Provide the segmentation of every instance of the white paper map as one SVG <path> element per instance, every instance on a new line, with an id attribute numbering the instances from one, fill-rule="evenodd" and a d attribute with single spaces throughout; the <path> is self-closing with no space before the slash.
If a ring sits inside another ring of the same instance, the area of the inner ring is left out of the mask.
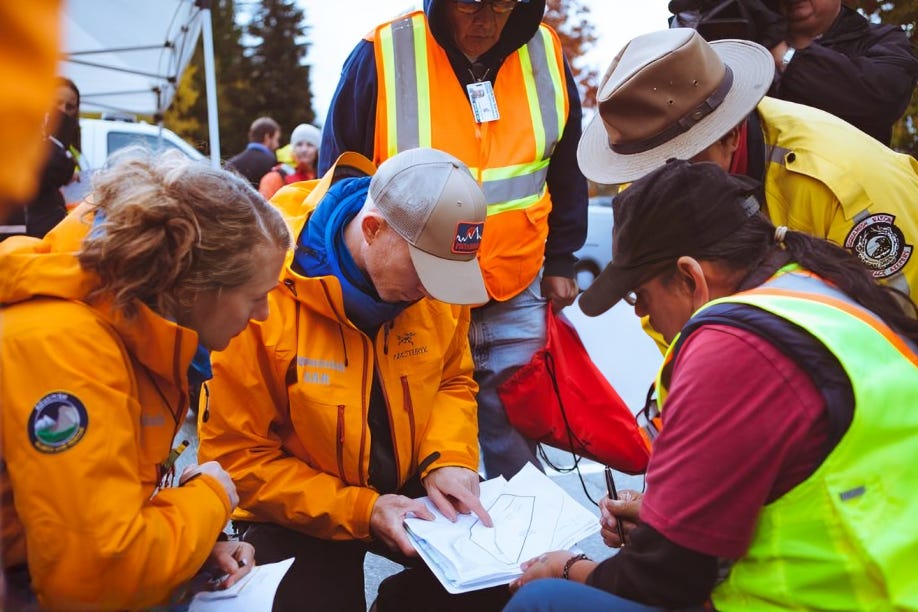
<path id="1" fill-rule="evenodd" d="M 295 559 L 290 558 L 283 561 L 253 567 L 251 572 L 230 588 L 223 590 L 203 592 L 196 594 L 190 603 L 189 612 L 271 612 L 275 595 L 281 581 Z"/>
<path id="2" fill-rule="evenodd" d="M 445 518 L 426 497 L 422 499 L 436 518 L 432 521 L 407 517 L 405 524 L 410 538 L 422 557 L 447 590 L 452 593 L 464 592 L 507 583 L 522 574 L 519 564 L 544 552 L 567 549 L 587 537 L 599 531 L 598 518 L 532 465 L 528 464 L 519 473 L 508 481 L 501 477 L 483 482 L 481 486 L 481 500 L 492 519 L 494 528 L 485 527 L 474 514 L 460 515 L 454 524 Z"/>

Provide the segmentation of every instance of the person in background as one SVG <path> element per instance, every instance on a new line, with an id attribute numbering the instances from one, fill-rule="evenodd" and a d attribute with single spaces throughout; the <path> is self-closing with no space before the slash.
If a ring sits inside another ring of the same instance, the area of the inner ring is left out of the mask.
<path id="1" fill-rule="evenodd" d="M 597 94 L 599 112 L 583 133 L 577 156 L 585 176 L 599 183 L 624 183 L 637 179 L 672 158 L 714 162 L 731 173 L 749 176 L 764 184 L 764 210 L 773 223 L 829 240 L 853 252 L 878 280 L 909 296 L 918 285 L 918 260 L 913 253 L 918 235 L 918 219 L 913 204 L 918 198 L 918 159 L 897 153 L 833 115 L 810 107 L 765 96 L 775 71 L 771 54 L 759 44 L 743 40 L 719 40 L 708 43 L 694 29 L 678 28 L 644 34 L 629 42 L 611 64 Z M 915 308 L 907 298 L 902 304 Z"/>
<path id="2" fill-rule="evenodd" d="M 68 124 L 65 129 L 72 135 L 68 149 L 75 160 L 80 156 L 81 145 L 80 130 L 78 121 L 80 109 L 80 91 L 72 80 L 65 77 L 58 77 L 56 108 Z M 79 162 L 77 168 L 79 169 Z"/>
<path id="3" fill-rule="evenodd" d="M 270 117 L 259 117 L 251 125 L 248 136 L 249 142 L 245 150 L 226 161 L 225 167 L 236 172 L 247 179 L 252 186 L 257 190 L 262 177 L 276 165 L 275 151 L 279 145 L 281 133 L 281 129 L 278 123 Z"/>
<path id="4" fill-rule="evenodd" d="M 751 22 L 752 39 L 769 49 L 775 63 L 776 77 L 769 96 L 808 105 L 834 114 L 885 144 L 890 144 L 892 126 L 908 108 L 918 75 L 918 59 L 907 35 L 900 26 L 874 23 L 838 0 L 734 0 L 745 12 Z M 672 21 L 673 26 L 689 25 L 685 21 L 699 18 L 698 0 L 675 0 L 668 5 L 677 15 Z M 716 37 L 716 18 L 713 28 L 708 26 L 703 22 L 696 25 L 710 42 Z M 716 17 L 721 19 L 726 12 L 736 13 L 736 9 L 725 8 Z"/>
<path id="5" fill-rule="evenodd" d="M 61 188 L 73 180 L 76 164 L 70 150 L 78 136 L 78 122 L 65 111 L 58 110 L 47 117 L 44 139 L 47 153 L 40 177 L 38 193 L 23 208 L 26 235 L 41 238 L 66 216 L 67 212 L 65 200 Z"/>
<path id="6" fill-rule="evenodd" d="M 127 150 L 116 164 L 96 176 L 92 202 L 85 202 L 41 240 L 19 236 L 0 244 L 0 304 L 0 363 L 0 397 L 3 439 L 0 473 L 3 568 L 8 587 L 48 609 L 139 609 L 167 603 L 172 592 L 203 568 L 230 576 L 219 586 L 229 587 L 252 568 L 254 557 L 250 544 L 217 541 L 238 499 L 231 477 L 215 462 L 204 463 L 181 474 L 176 487 L 170 449 L 175 432 L 187 413 L 190 391 L 210 374 L 209 351 L 221 351 L 249 320 L 268 317 L 267 294 L 274 286 L 291 238 L 281 216 L 239 177 L 174 153 L 156 159 Z"/>
<path id="7" fill-rule="evenodd" d="M 569 611 L 700 607 L 709 597 L 717 610 L 784 609 L 834 610 L 876 606 L 906 610 L 918 604 L 918 584 L 904 561 L 918 545 L 911 518 L 918 509 L 911 458 L 918 447 L 918 373 L 918 322 L 904 314 L 891 289 L 877 284 L 856 258 L 835 244 L 773 224 L 760 211 L 761 185 L 748 177 L 729 175 L 715 164 L 673 160 L 640 179 L 613 200 L 613 260 L 579 300 L 585 312 L 597 315 L 625 298 L 639 316 L 648 316 L 670 345 L 658 378 L 664 427 L 654 444 L 645 493 L 623 492 L 627 499 L 602 501 L 602 535 L 609 546 L 624 546 L 618 554 L 599 563 L 564 551 L 551 552 L 523 564 L 525 574 L 510 587 L 524 585 L 505 610 L 509 612 L 562 610 Z M 626 525 L 625 543 L 616 534 L 618 520 Z"/>
<path id="8" fill-rule="evenodd" d="M 585 243 L 587 219 L 587 184 L 576 164 L 575 151 L 580 134 L 581 112 L 579 93 L 555 32 L 541 22 L 546 0 L 425 0 L 423 9 L 384 23 L 357 45 L 346 62 L 324 126 L 319 168 L 323 173 L 343 151 L 357 151 L 379 163 L 410 147 L 429 146 L 450 152 L 466 164 L 484 189 L 489 209 L 489 226 L 478 254 L 491 301 L 472 310 L 470 338 L 477 370 L 479 434 L 486 476 L 512 477 L 527 461 L 539 466 L 534 443 L 510 425 L 496 388 L 545 344 L 546 304 L 559 311 L 577 297 L 573 254 Z"/>
<path id="9" fill-rule="evenodd" d="M 241 501 L 233 519 L 244 540 L 255 544 L 262 563 L 296 557 L 275 596 L 274 610 L 300 610 L 306 601 L 312 608 L 329 612 L 365 610 L 364 557 L 369 549 L 413 568 L 390 577 L 380 586 L 376 612 L 419 610 L 499 610 L 509 595 L 505 587 L 451 597 L 419 559 L 402 522 L 409 513 L 432 519 L 425 505 L 414 498 L 427 495 L 447 518 L 473 511 L 489 527 L 491 522 L 479 499 L 475 385 L 468 337 L 469 305 L 488 300 L 476 255 L 485 228 L 486 207 L 482 191 L 461 161 L 439 150 L 420 148 L 400 152 L 375 169 L 364 157 L 346 153 L 321 181 L 299 182 L 279 191 L 272 203 L 286 212 L 298 244 L 283 270 L 280 284 L 269 296 L 273 315 L 266 321 L 252 323 L 214 362 L 214 379 L 209 385 L 212 410 L 200 417 L 200 457 L 221 462 L 237 484 Z"/>
<path id="10" fill-rule="evenodd" d="M 318 154 L 318 147 L 321 136 L 320 130 L 312 125 L 303 123 L 297 126 L 291 134 L 291 145 L 295 162 L 294 166 L 283 163 L 277 165 L 262 178 L 259 185 L 259 191 L 266 199 L 270 199 L 284 184 L 315 179 Z"/>
<path id="11" fill-rule="evenodd" d="M 91 188 L 91 170 L 89 162 L 81 152 L 81 133 L 79 121 L 80 105 L 80 93 L 75 83 L 68 78 L 58 77 L 57 108 L 62 116 L 62 120 L 72 124 L 73 137 L 67 151 L 76 164 L 72 180 L 61 188 L 64 197 L 65 205 L 69 208 L 76 206 L 89 192 Z"/>

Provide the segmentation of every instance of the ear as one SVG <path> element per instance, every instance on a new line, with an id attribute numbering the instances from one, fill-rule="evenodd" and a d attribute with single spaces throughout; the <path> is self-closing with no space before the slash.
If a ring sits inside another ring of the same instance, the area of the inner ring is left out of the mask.
<path id="1" fill-rule="evenodd" d="M 726 154 L 731 158 L 738 148 L 739 147 L 740 135 L 742 124 L 735 126 L 719 140 L 724 148 Z"/>
<path id="2" fill-rule="evenodd" d="M 690 290 L 693 304 L 693 310 L 696 310 L 708 302 L 711 298 L 710 288 L 704 271 L 699 261 L 689 256 L 682 256 L 676 261 L 677 268 Z"/>
<path id="3" fill-rule="evenodd" d="M 385 220 L 381 217 L 372 213 L 364 215 L 361 221 L 361 228 L 364 240 L 367 244 L 371 244 L 379 236 L 385 225 Z"/>

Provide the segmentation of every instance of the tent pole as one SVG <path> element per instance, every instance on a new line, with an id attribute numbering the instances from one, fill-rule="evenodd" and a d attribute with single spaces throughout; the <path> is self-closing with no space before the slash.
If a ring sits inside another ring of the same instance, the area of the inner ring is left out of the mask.
<path id="1" fill-rule="evenodd" d="M 203 6 L 202 25 L 204 51 L 205 79 L 207 100 L 208 122 L 211 161 L 213 166 L 219 168 L 221 163 L 216 84 L 215 79 L 215 68 L 213 46 L 213 38 L 211 12 L 208 1 L 198 3 Z"/>

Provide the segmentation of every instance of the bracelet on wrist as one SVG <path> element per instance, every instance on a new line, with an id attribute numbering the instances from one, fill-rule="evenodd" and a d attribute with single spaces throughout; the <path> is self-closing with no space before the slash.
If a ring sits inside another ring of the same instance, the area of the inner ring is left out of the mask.
<path id="1" fill-rule="evenodd" d="M 563 567 L 561 578 L 566 580 L 570 580 L 570 569 L 576 562 L 584 560 L 591 560 L 585 553 L 579 553 L 581 554 L 574 555 L 567 560 Z"/>

